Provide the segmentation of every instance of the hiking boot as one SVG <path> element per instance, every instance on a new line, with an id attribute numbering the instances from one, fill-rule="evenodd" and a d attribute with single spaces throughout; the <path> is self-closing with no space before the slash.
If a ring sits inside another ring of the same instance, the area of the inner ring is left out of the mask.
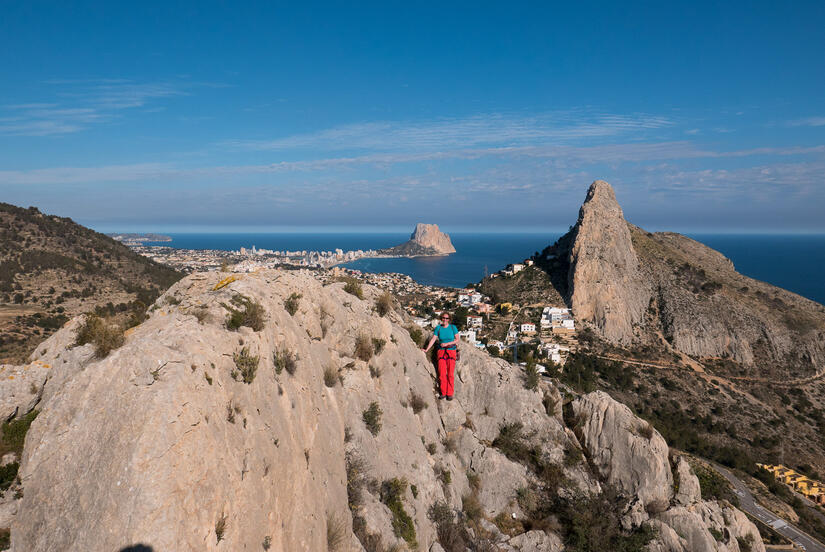
<path id="1" fill-rule="evenodd" d="M 449 401 L 452 401 L 453 400 L 453 396 L 448 396 L 445 398 Z"/>

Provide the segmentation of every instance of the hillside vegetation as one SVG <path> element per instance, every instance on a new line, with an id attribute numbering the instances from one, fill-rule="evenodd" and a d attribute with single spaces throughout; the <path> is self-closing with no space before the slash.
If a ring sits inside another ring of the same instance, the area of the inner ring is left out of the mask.
<path id="1" fill-rule="evenodd" d="M 27 209 L 0 202 L 0 362 L 19 362 L 26 358 L 38 343 L 58 329 L 70 318 L 80 313 L 96 310 L 102 315 L 128 317 L 134 312 L 142 313 L 157 296 L 183 275 L 133 252 L 123 244 L 65 218 L 43 214 L 34 206 Z"/>

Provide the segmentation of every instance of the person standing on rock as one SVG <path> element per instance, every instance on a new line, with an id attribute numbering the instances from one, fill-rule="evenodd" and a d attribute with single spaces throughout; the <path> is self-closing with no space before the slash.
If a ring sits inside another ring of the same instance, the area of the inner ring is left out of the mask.
<path id="1" fill-rule="evenodd" d="M 440 387 L 440 398 L 445 398 L 450 401 L 453 400 L 454 390 L 454 374 L 457 355 L 458 331 L 455 325 L 450 324 L 450 314 L 444 311 L 440 318 L 440 325 L 436 326 L 432 337 L 426 347 L 422 349 L 426 354 L 431 348 L 437 339 L 439 343 L 437 354 L 437 363 L 439 375 Z"/>

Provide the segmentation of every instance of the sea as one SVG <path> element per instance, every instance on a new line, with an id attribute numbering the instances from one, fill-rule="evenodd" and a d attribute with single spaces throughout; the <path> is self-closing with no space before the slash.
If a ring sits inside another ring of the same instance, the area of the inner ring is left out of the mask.
<path id="1" fill-rule="evenodd" d="M 452 287 L 461 287 L 481 280 L 485 275 L 500 270 L 508 264 L 522 260 L 556 241 L 561 233 L 456 233 L 449 233 L 457 252 L 451 256 L 408 258 L 364 258 L 341 266 L 366 272 L 392 272 L 406 274 L 422 284 Z M 693 238 L 722 253 L 731 260 L 740 273 L 794 292 L 825 305 L 825 235 L 813 234 L 688 234 Z M 237 250 L 241 247 L 280 250 L 335 250 L 379 249 L 401 244 L 409 239 L 409 234 L 404 233 L 171 233 L 172 242 L 146 243 L 188 249 Z"/>

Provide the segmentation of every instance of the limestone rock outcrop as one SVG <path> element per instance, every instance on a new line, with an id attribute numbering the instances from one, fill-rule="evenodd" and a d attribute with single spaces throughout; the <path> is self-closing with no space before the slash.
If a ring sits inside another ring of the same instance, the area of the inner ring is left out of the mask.
<path id="1" fill-rule="evenodd" d="M 445 255 L 457 252 L 456 251 L 448 235 L 444 232 L 440 231 L 437 224 L 430 224 L 418 223 L 408 242 L 382 251 L 382 253 L 392 255 L 426 256 L 433 255 Z"/>
<path id="2" fill-rule="evenodd" d="M 750 534 L 752 527 L 732 508 L 700 500 L 690 491 L 683 503 L 671 506 L 672 480 L 665 442 L 625 407 L 603 393 L 591 393 L 572 401 L 575 423 L 566 428 L 565 417 L 542 402 L 560 400 L 559 392 L 548 382 L 541 382 L 542 394 L 526 389 L 518 367 L 467 347 L 456 373 L 456 401 L 435 400 L 433 367 L 409 336 L 404 315 L 395 311 L 381 318 L 372 311 L 380 290 L 365 285 L 363 300 L 345 292 L 343 283 L 326 283 L 309 272 L 262 271 L 243 275 L 216 291 L 221 273 L 195 273 L 178 282 L 150 308 L 148 319 L 127 334 L 124 345 L 102 360 L 92 356 L 92 346 L 72 347 L 79 319 L 75 319 L 35 350 L 38 362 L 49 366 L 35 419 L 26 439 L 20 470 L 22 498 L 3 504 L 4 519 L 10 519 L 13 552 L 64 550 L 112 551 L 142 545 L 157 550 L 260 550 L 263 544 L 273 551 L 327 550 L 327 526 L 341 527 L 343 550 L 364 550 L 356 535 L 378 535 L 387 546 L 403 543 L 397 507 L 389 508 L 384 488 L 395 479 L 406 481 L 400 497 L 419 550 L 437 550 L 438 531 L 428 511 L 437 502 L 461 511 L 465 497 L 475 497 L 481 518 L 473 532 L 498 551 L 562 550 L 562 537 L 551 530 L 503 534 L 490 520 L 522 520 L 528 515 L 517 498 L 519 491 L 540 485 L 536 474 L 503 449 L 492 447 L 504 427 L 519 427 L 528 439 L 532 458 L 556 467 L 565 484 L 558 495 L 591 496 L 601 492 L 604 484 L 614 486 L 633 508 L 627 532 L 646 522 L 673 529 L 650 544 L 664 550 L 702 540 L 709 527 L 721 527 L 734 536 Z M 261 331 L 226 329 L 228 308 L 240 295 L 260 304 L 265 317 Z M 372 358 L 354 355 L 358 339 L 373 342 Z M 582 447 L 590 462 L 567 462 L 567 452 Z M 283 301 L 297 293 L 302 294 L 295 315 L 288 314 Z M 353 505 L 350 484 L 364 481 L 357 503 Z"/>
<path id="3" fill-rule="evenodd" d="M 638 497 L 643 510 L 654 508 L 666 509 L 672 495 L 673 478 L 669 464 L 667 443 L 648 423 L 637 418 L 626 405 L 617 402 L 604 392 L 596 391 L 573 401 L 572 408 L 578 422 L 574 429 L 593 463 L 607 482 L 630 496 Z"/>
<path id="4" fill-rule="evenodd" d="M 617 201 L 612 187 L 606 181 L 596 180 L 590 187 L 580 211 L 578 220 L 571 233 L 568 279 L 571 305 L 575 316 L 592 324 L 611 342 L 627 343 L 633 340 L 635 325 L 641 322 L 648 303 L 649 291 L 639 277 L 639 263 L 622 210 Z"/>
<path id="5" fill-rule="evenodd" d="M 591 184 L 574 227 L 538 258 L 553 285 L 545 294 L 551 298 L 561 294 L 572 308 L 577 321 L 611 344 L 629 347 L 652 345 L 657 348 L 672 349 L 699 359 L 730 359 L 744 366 L 753 376 L 806 377 L 825 368 L 825 307 L 795 294 L 739 274 L 730 260 L 720 253 L 688 237 L 672 232 L 650 233 L 626 221 L 613 189 L 607 182 L 597 180 Z"/>

